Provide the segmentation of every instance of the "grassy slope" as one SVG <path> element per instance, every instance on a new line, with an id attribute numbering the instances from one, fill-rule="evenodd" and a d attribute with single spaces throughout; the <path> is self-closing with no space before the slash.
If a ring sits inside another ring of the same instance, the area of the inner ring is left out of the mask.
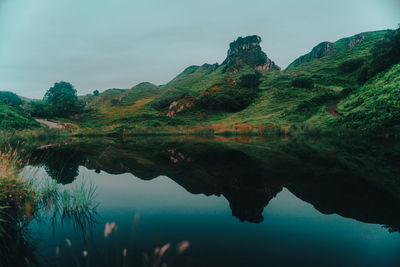
<path id="1" fill-rule="evenodd" d="M 367 62 L 371 49 L 376 42 L 381 39 L 387 34 L 387 30 L 382 31 L 378 31 L 362 33 L 351 37 L 343 38 L 333 43 L 333 50 L 324 57 L 307 62 L 294 67 L 290 66 L 284 71 L 288 73 L 305 74 L 313 77 L 319 84 L 330 87 L 334 89 L 340 89 L 347 86 L 352 85 L 356 82 L 358 74 L 357 71 L 354 73 L 342 74 L 339 68 L 339 65 L 344 62 L 352 59 L 361 58 L 365 59 Z M 364 39 L 353 47 L 348 47 L 351 40 L 360 35 L 365 37 Z"/>
<path id="2" fill-rule="evenodd" d="M 379 31 L 359 34 L 364 38 L 353 47 L 349 46 L 354 37 L 345 38 L 333 43 L 333 50 L 323 57 L 306 62 L 296 66 L 289 66 L 284 72 L 272 71 L 263 73 L 259 96 L 255 102 L 245 109 L 237 113 L 218 112 L 196 108 L 192 108 L 179 114 L 175 119 L 165 116 L 170 103 L 185 96 L 199 96 L 203 91 L 224 80 L 229 79 L 238 80 L 241 75 L 255 71 L 246 66 L 237 73 L 224 73 L 224 65 L 220 66 L 215 65 L 191 66 L 161 88 L 149 84 L 135 87 L 129 90 L 108 90 L 96 97 L 88 96 L 86 100 L 91 111 L 82 116 L 81 125 L 88 127 L 98 127 L 102 126 L 102 130 L 111 130 L 120 126 L 128 128 L 157 127 L 184 125 L 188 127 L 213 125 L 214 128 L 228 129 L 240 124 L 256 125 L 265 124 L 270 124 L 282 126 L 301 125 L 330 128 L 338 122 L 346 121 L 356 112 L 363 113 L 368 105 L 361 105 L 352 113 L 350 109 L 357 106 L 348 104 L 356 98 L 367 98 L 368 92 L 373 86 L 368 84 L 358 90 L 357 78 L 361 67 L 349 73 L 343 73 L 339 66 L 344 62 L 354 59 L 362 59 L 364 64 L 368 64 L 371 49 L 376 42 L 384 37 L 387 31 Z M 314 89 L 293 88 L 291 84 L 292 80 L 298 75 L 311 77 L 316 85 Z M 343 113 L 344 117 L 338 118 L 328 114 L 328 106 L 340 103 L 339 112 Z M 380 79 L 386 75 L 377 76 L 374 83 L 376 87 L 381 85 Z M 387 83 L 391 83 L 394 74 L 387 78 Z M 346 98 L 351 88 L 355 93 Z M 380 95 L 379 90 L 374 91 Z"/>
<path id="3" fill-rule="evenodd" d="M 344 116 L 341 120 L 346 124 L 352 127 L 366 127 L 366 121 L 369 127 L 378 128 L 384 126 L 391 127 L 399 124 L 400 116 L 400 64 L 396 64 L 388 70 L 381 73 L 376 76 L 348 97 L 339 103 L 338 109 Z"/>
<path id="4" fill-rule="evenodd" d="M 201 66 L 191 66 L 186 69 L 180 74 L 164 86 L 163 87 L 164 90 L 175 89 L 187 92 L 194 95 L 199 94 L 206 88 L 211 86 L 220 79 L 223 75 L 223 67 L 216 68 L 216 65 L 211 65 L 205 64 Z"/>
<path id="5" fill-rule="evenodd" d="M 81 126 L 89 128 L 95 128 L 103 130 L 111 130 L 120 125 L 122 119 L 128 119 L 139 115 L 156 116 L 157 112 L 148 105 L 147 104 L 153 100 L 157 96 L 161 93 L 161 88 L 150 83 L 141 83 L 128 90 L 120 89 L 109 89 L 97 96 L 91 95 L 86 96 L 82 99 L 87 103 L 87 111 L 81 117 L 79 122 Z"/>
<path id="6" fill-rule="evenodd" d="M 1 101 L 0 103 L 0 129 L 9 130 L 20 130 L 29 128 L 39 128 L 40 124 L 38 123 L 33 119 L 26 116 L 22 111 L 18 109 L 2 103 Z"/>
<path id="7" fill-rule="evenodd" d="M 262 80 L 260 96 L 258 100 L 243 111 L 229 115 L 222 121 L 228 125 L 240 123 L 246 123 L 254 125 L 270 123 L 280 125 L 292 125 L 298 123 L 305 123 L 315 126 L 327 126 L 338 120 L 327 112 L 327 106 L 337 103 L 345 94 L 341 92 L 345 89 L 358 87 L 356 80 L 358 75 L 357 71 L 345 74 L 340 71 L 339 66 L 344 62 L 356 58 L 364 58 L 367 60 L 371 49 L 374 43 L 385 35 L 388 31 L 380 31 L 376 32 L 362 33 L 366 36 L 363 41 L 352 48 L 349 47 L 349 42 L 354 37 L 344 38 L 334 43 L 334 50 L 324 57 L 307 62 L 294 67 L 290 67 L 282 73 L 274 72 L 270 72 L 264 73 Z M 291 83 L 292 79 L 299 75 L 311 76 L 315 84 L 315 89 L 292 88 Z"/>

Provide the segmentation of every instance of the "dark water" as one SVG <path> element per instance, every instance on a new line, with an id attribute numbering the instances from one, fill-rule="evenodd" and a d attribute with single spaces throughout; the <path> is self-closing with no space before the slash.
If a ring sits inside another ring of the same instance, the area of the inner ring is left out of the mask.
<path id="1" fill-rule="evenodd" d="M 51 215 L 43 211 L 42 220 L 32 222 L 31 228 L 35 250 L 35 257 L 39 265 L 90 266 L 198 266 L 277 266 L 281 265 L 312 266 L 400 266 L 400 219 L 399 172 L 397 150 L 393 144 L 350 143 L 321 141 L 300 142 L 287 140 L 242 143 L 232 140 L 156 140 L 121 142 L 102 140 L 77 144 L 58 146 L 34 151 L 25 172 L 43 178 L 49 176 L 58 182 L 60 188 L 67 190 L 89 185 L 96 188 L 93 209 L 87 220 L 72 217 L 51 219 Z M 167 244 L 165 253 L 161 256 L 154 251 Z M 113 229 L 105 234 L 106 228 Z M 115 227 L 106 227 L 107 223 Z"/>

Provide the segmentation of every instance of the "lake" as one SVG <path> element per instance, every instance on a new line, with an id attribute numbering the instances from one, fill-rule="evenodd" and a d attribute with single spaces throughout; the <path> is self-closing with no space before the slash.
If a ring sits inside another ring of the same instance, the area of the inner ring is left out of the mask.
<path id="1" fill-rule="evenodd" d="M 43 265 L 66 266 L 290 266 L 400 266 L 400 187 L 399 146 L 388 140 L 371 141 L 358 138 L 351 140 L 326 139 L 322 140 L 227 138 L 140 138 L 128 140 L 99 139 L 81 140 L 34 149 L 23 172 L 26 179 L 34 179 L 38 185 L 52 180 L 59 191 L 70 190 L 90 199 L 82 210 L 56 212 L 49 206 L 40 211 L 40 217 L 29 224 L 30 261 Z"/>

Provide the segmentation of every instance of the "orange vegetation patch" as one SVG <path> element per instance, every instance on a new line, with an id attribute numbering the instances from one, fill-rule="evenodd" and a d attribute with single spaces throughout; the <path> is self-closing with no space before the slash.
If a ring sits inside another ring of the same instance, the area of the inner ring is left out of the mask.
<path id="1" fill-rule="evenodd" d="M 233 129 L 236 131 L 240 134 L 247 134 L 251 132 L 253 130 L 254 130 L 258 128 L 255 126 L 250 125 L 246 124 L 237 124 L 239 125 L 235 125 L 234 124 Z"/>
<path id="2" fill-rule="evenodd" d="M 223 90 L 223 86 L 219 84 L 217 84 L 213 86 L 212 87 L 205 90 L 200 94 L 200 97 L 206 95 L 214 95 L 216 92 L 221 90 L 222 88 Z"/>
<path id="3" fill-rule="evenodd" d="M 223 134 L 227 134 L 231 133 L 237 135 L 241 136 L 260 135 L 258 136 L 265 135 L 276 133 L 281 132 L 285 135 L 289 134 L 288 128 L 286 127 L 279 128 L 272 124 L 265 124 L 254 125 L 244 124 L 230 125 L 225 122 L 220 123 L 209 125 L 180 126 L 174 127 L 168 127 L 164 129 L 169 132 L 174 133 L 178 133 L 186 135 L 206 135 Z"/>
<path id="4" fill-rule="evenodd" d="M 75 130 L 79 129 L 79 126 L 76 125 L 71 123 L 62 123 L 63 128 L 69 130 Z"/>
<path id="5" fill-rule="evenodd" d="M 285 126 L 281 126 L 281 132 L 285 137 L 289 135 L 289 131 L 288 127 Z"/>
<path id="6" fill-rule="evenodd" d="M 237 85 L 237 81 L 236 80 L 229 77 L 225 77 L 225 80 L 230 83 L 236 86 Z"/>

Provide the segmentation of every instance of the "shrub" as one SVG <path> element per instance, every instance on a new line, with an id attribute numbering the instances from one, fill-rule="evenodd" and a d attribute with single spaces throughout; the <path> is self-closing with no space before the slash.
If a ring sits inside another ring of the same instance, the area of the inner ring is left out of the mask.
<path id="1" fill-rule="evenodd" d="M 362 68 L 358 77 L 358 82 L 359 84 L 363 84 L 370 78 L 369 67 L 368 68 L 367 66 Z"/>
<path id="2" fill-rule="evenodd" d="M 176 89 L 172 89 L 165 92 L 161 95 L 153 100 L 150 105 L 150 106 L 159 111 L 168 108 L 171 103 L 178 100 L 183 98 L 188 95 L 188 94 L 182 91 L 180 91 Z"/>
<path id="3" fill-rule="evenodd" d="M 396 63 L 400 62 L 400 28 L 396 29 L 398 30 L 393 30 L 388 33 L 383 40 L 375 44 L 371 52 L 371 57 L 373 59 L 369 62 L 368 66 L 364 68 L 360 73 L 358 80 L 359 84 L 364 84 L 368 80 L 373 77 L 377 74 L 389 68 Z"/>
<path id="4" fill-rule="evenodd" d="M 297 77 L 292 80 L 292 86 L 298 88 L 303 88 L 310 89 L 314 88 L 314 83 L 312 79 L 308 77 Z"/>
<path id="5" fill-rule="evenodd" d="M 119 100 L 117 99 L 112 99 L 111 101 L 111 105 L 114 106 L 118 106 L 119 104 Z"/>
<path id="6" fill-rule="evenodd" d="M 359 58 L 355 58 L 357 59 L 352 59 L 344 62 L 339 65 L 339 70 L 340 68 L 341 73 L 345 74 L 354 72 L 355 71 L 360 68 L 363 64 L 363 59 Z"/>
<path id="7" fill-rule="evenodd" d="M 243 75 L 239 78 L 239 82 L 236 86 L 226 83 L 222 85 L 223 89 L 218 91 L 214 94 L 205 94 L 199 98 L 196 102 L 199 106 L 214 110 L 219 110 L 223 111 L 234 112 L 242 110 L 250 105 L 257 97 L 259 89 L 260 79 L 261 75 L 259 73 Z"/>
<path id="8" fill-rule="evenodd" d="M 21 106 L 23 102 L 18 95 L 14 94 L 15 93 L 5 91 L 1 91 L 0 94 L 0 102 L 2 102 L 8 105 L 10 105 L 16 107 Z"/>
<path id="9" fill-rule="evenodd" d="M 42 118 L 47 117 L 49 113 L 48 106 L 44 101 L 32 101 L 30 102 L 29 102 L 26 108 L 26 110 L 31 116 L 36 117 Z"/>
<path id="10" fill-rule="evenodd" d="M 258 88 L 261 82 L 260 80 L 261 76 L 261 73 L 257 72 L 256 74 L 250 74 L 242 75 L 240 78 L 239 83 L 239 87 L 242 88 Z"/>
<path id="11" fill-rule="evenodd" d="M 29 117 L 25 115 L 21 108 L 17 108 L 4 104 L 0 102 L 0 129 L 8 129 L 6 130 L 16 129 L 21 130 L 27 128 L 35 128 L 39 126 L 41 126 L 36 121 Z"/>

